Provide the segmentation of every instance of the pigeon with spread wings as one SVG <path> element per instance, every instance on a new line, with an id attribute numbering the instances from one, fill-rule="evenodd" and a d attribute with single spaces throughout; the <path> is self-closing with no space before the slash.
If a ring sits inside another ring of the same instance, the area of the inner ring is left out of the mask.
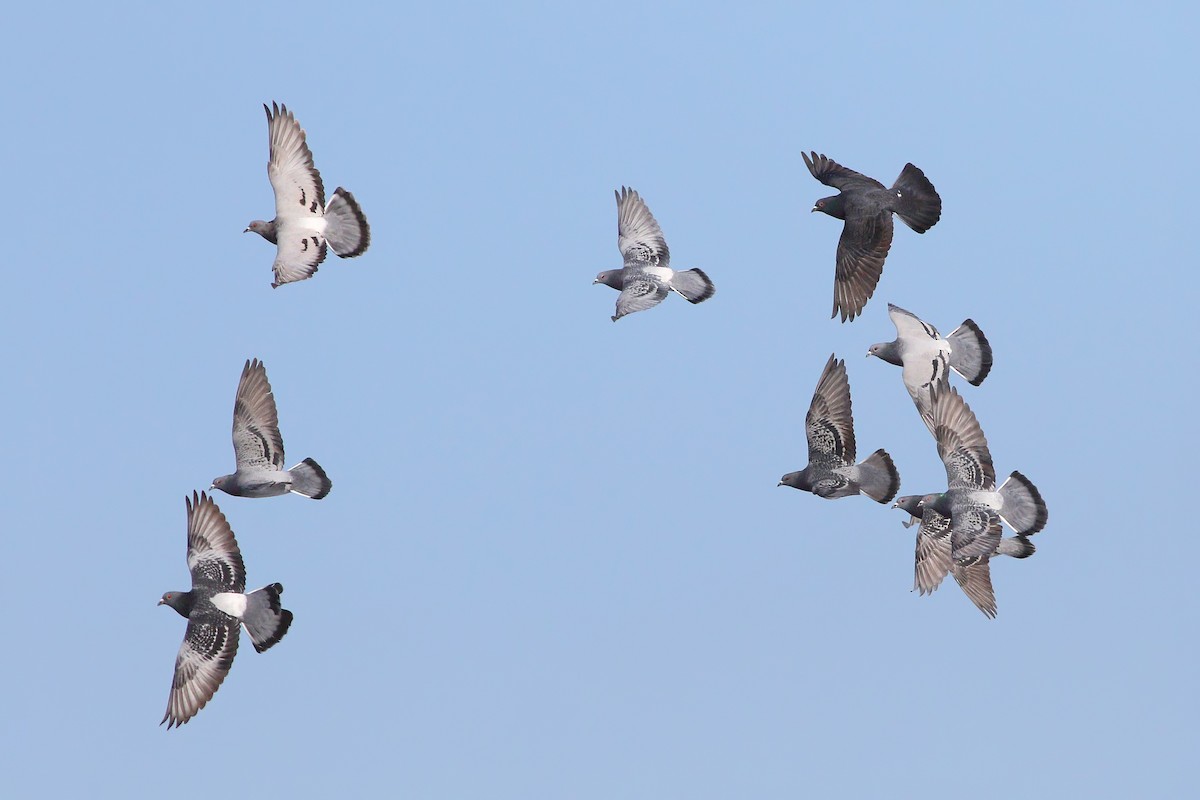
<path id="1" fill-rule="evenodd" d="M 280 596 L 284 588 L 277 582 L 245 594 L 245 569 L 239 548 L 227 520 L 213 501 L 203 493 L 185 499 L 188 523 L 187 563 L 192 577 L 192 590 L 166 592 L 158 605 L 168 605 L 188 620 L 184 640 L 178 652 L 168 705 L 162 721 L 170 728 L 185 724 L 207 704 L 228 674 L 238 647 L 240 628 L 244 624 L 257 652 L 263 652 L 281 640 L 288 630 L 293 618 L 292 613 L 281 607 Z"/>
<path id="2" fill-rule="evenodd" d="M 276 216 L 272 221 L 253 220 L 244 232 L 254 231 L 277 247 L 272 287 L 306 279 L 312 276 L 326 256 L 327 247 L 343 258 L 355 257 L 365 252 L 370 243 L 369 225 L 360 207 L 350 192 L 338 186 L 327 205 L 322 179 L 307 145 L 305 132 L 285 105 L 272 104 L 271 108 L 264 105 L 268 121 L 270 148 L 268 174 L 275 195 Z"/>
<path id="3" fill-rule="evenodd" d="M 858 316 L 873 293 L 881 275 L 884 262 L 893 238 L 893 212 L 917 233 L 924 233 L 940 219 L 942 199 L 920 169 L 908 162 L 890 190 L 876 180 L 844 167 L 831 159 L 813 152 L 802 156 L 813 177 L 822 183 L 839 190 L 839 194 L 817 200 L 812 209 L 845 221 L 837 248 L 833 317 L 840 313 L 843 323 Z"/>
<path id="4" fill-rule="evenodd" d="M 235 396 L 232 437 L 235 451 L 236 469 L 234 473 L 215 478 L 210 488 L 219 489 L 231 495 L 256 498 L 277 496 L 292 492 L 314 499 L 322 499 L 331 491 L 332 484 L 322 467 L 313 459 L 307 458 L 289 469 L 284 469 L 285 459 L 274 396 L 263 364 L 255 359 L 246 361 Z"/>
<path id="5" fill-rule="evenodd" d="M 900 484 L 899 476 L 890 456 L 885 450 L 879 449 L 861 463 L 856 464 L 856 444 L 853 424 L 850 391 L 844 362 L 831 355 L 819 380 L 806 416 L 806 433 L 810 463 L 802 470 L 784 475 L 778 485 L 790 486 L 830 500 L 862 493 L 879 503 L 886 503 L 896 495 Z"/>
<path id="6" fill-rule="evenodd" d="M 698 268 L 676 271 L 669 267 L 670 253 L 660 227 L 643 200 L 636 191 L 622 187 L 619 193 L 615 192 L 618 210 L 618 246 L 624 261 L 623 268 L 600 272 L 592 284 L 604 284 L 620 291 L 612 321 L 632 313 L 648 309 L 658 304 L 673 290 L 695 305 L 713 296 L 716 287 L 705 273 Z"/>
<path id="7" fill-rule="evenodd" d="M 889 304 L 889 315 L 897 331 L 897 338 L 890 342 L 873 344 L 867 353 L 903 369 L 903 382 L 927 427 L 933 432 L 932 413 L 932 391 L 947 380 L 949 370 L 953 370 L 974 385 L 979 386 L 987 376 L 992 366 L 992 350 L 990 344 L 976 323 L 968 318 L 944 339 L 935 327 L 900 307 Z"/>

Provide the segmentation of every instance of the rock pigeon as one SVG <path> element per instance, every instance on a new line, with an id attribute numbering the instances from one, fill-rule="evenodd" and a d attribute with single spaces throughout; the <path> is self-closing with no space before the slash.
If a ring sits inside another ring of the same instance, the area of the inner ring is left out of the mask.
<path id="1" fill-rule="evenodd" d="M 953 560 L 951 548 L 951 520 L 932 509 L 919 507 L 923 497 L 915 495 L 897 498 L 892 507 L 904 509 L 912 519 L 903 523 L 907 527 L 920 523 L 915 546 L 914 573 L 914 586 L 922 595 L 929 594 L 937 589 L 946 575 L 950 572 L 968 597 L 989 618 L 996 617 L 996 604 L 990 576 L 990 558 L 996 555 L 1006 555 L 1021 559 L 1029 557 L 1036 551 L 1030 539 L 1022 535 L 1002 538 L 992 554 L 968 558 L 961 563 Z"/>
<path id="2" fill-rule="evenodd" d="M 950 520 L 950 557 L 957 566 L 969 566 L 996 553 L 1001 546 L 1001 520 L 1021 536 L 1028 537 L 1043 529 L 1048 519 L 1048 510 L 1038 490 L 1031 481 L 1015 470 L 997 490 L 992 458 L 985 437 L 974 414 L 953 387 L 933 392 L 933 420 L 938 452 L 946 468 L 948 485 L 947 492 L 923 495 L 916 503 L 917 515 L 908 507 L 910 514 L 926 519 L 926 512 L 931 510 Z M 942 524 L 934 518 L 930 523 L 930 535 L 939 530 Z"/>
<path id="3" fill-rule="evenodd" d="M 670 254 L 659 225 L 636 191 L 622 187 L 620 193 L 615 192 L 618 211 L 618 246 L 624 260 L 624 268 L 600 272 L 592 284 L 604 284 L 620 291 L 616 306 L 616 314 L 611 318 L 614 322 L 625 315 L 651 308 L 659 303 L 673 290 L 693 304 L 699 303 L 713 296 L 716 287 L 705 273 L 698 268 L 676 271 L 669 267 Z"/>
<path id="4" fill-rule="evenodd" d="M 875 290 L 893 237 L 893 212 L 917 233 L 924 233 L 940 219 L 942 199 L 920 169 L 908 162 L 890 190 L 878 181 L 846 168 L 825 156 L 814 153 L 801 154 L 812 175 L 822 183 L 840 190 L 838 195 L 817 200 L 812 209 L 845 221 L 837 249 L 833 316 L 841 315 L 842 323 L 858 315 Z"/>
<path id="5" fill-rule="evenodd" d="M 162 721 L 168 724 L 168 729 L 185 724 L 207 704 L 228 674 L 238 646 L 240 626 L 244 624 L 257 652 L 264 652 L 282 639 L 292 623 L 293 615 L 279 604 L 283 588 L 278 582 L 245 594 L 245 568 L 235 537 L 224 515 L 207 495 L 193 493 L 193 498 L 186 498 L 188 525 L 187 563 L 192 577 L 192 589 L 186 592 L 174 591 L 165 593 L 158 604 L 170 606 L 188 620 L 185 636 L 177 656 L 168 705 Z"/>
<path id="6" fill-rule="evenodd" d="M 308 458 L 289 469 L 284 469 L 285 457 L 274 398 L 263 364 L 255 359 L 245 362 L 235 398 L 232 435 L 236 461 L 236 472 L 213 479 L 211 489 L 219 489 L 231 495 L 246 497 L 270 497 L 293 492 L 317 500 L 324 498 L 330 491 L 332 484 L 325 472 L 315 460 Z"/>
<path id="7" fill-rule="evenodd" d="M 855 465 L 856 445 L 853 424 L 850 391 L 844 362 L 831 355 L 817 384 L 806 419 L 806 431 L 810 463 L 802 470 L 784 475 L 778 485 L 786 485 L 826 498 L 833 499 L 862 493 L 879 503 L 886 503 L 896 495 L 900 484 L 899 474 L 886 450 L 879 449 L 861 463 Z"/>
<path id="8" fill-rule="evenodd" d="M 273 103 L 269 109 L 264 103 L 268 121 L 270 148 L 268 174 L 276 199 L 276 218 L 270 221 L 253 220 L 244 232 L 254 231 L 277 247 L 277 255 L 273 265 L 274 277 L 273 287 L 311 277 L 325 257 L 327 246 L 342 258 L 355 257 L 365 252 L 370 243 L 369 224 L 350 191 L 338 187 L 326 206 L 323 182 L 306 142 L 305 133 L 286 106 Z"/>
<path id="9" fill-rule="evenodd" d="M 974 385 L 979 386 L 987 376 L 992 366 L 992 352 L 990 344 L 980 329 L 971 319 L 967 319 L 948 336 L 943 339 L 935 327 L 902 308 L 889 303 L 889 315 L 897 330 L 897 338 L 891 342 L 874 344 L 869 348 L 868 355 L 874 355 L 889 363 L 903 367 L 903 381 L 923 420 L 932 433 L 932 387 L 947 380 L 948 369 L 952 369 Z"/>

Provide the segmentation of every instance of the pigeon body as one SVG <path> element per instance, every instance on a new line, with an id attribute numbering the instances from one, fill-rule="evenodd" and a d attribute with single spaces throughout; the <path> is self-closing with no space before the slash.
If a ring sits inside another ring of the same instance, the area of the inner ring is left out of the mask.
<path id="1" fill-rule="evenodd" d="M 990 344 L 978 326 L 968 318 L 948 336 L 943 339 L 935 327 L 900 307 L 889 303 L 889 315 L 897 331 L 897 338 L 890 342 L 873 344 L 867 353 L 903 368 L 903 382 L 927 427 L 933 432 L 932 407 L 932 394 L 934 387 L 947 382 L 949 370 L 953 370 L 974 385 L 980 385 L 990 371 L 992 364 L 992 352 Z"/>
<path id="2" fill-rule="evenodd" d="M 893 212 L 917 233 L 924 233 L 940 219 L 941 199 L 934 187 L 921 170 L 910 163 L 906 165 L 890 190 L 876 180 L 844 167 L 831 159 L 813 152 L 802 156 L 813 177 L 824 184 L 839 189 L 839 194 L 817 200 L 812 211 L 820 211 L 845 222 L 837 248 L 833 316 L 840 314 L 843 322 L 855 319 L 876 289 L 893 236 Z"/>
<path id="3" fill-rule="evenodd" d="M 284 469 L 285 457 L 274 398 L 263 364 L 255 359 L 246 361 L 237 389 L 233 419 L 233 440 L 237 471 L 214 479 L 211 487 L 236 496 L 260 498 L 276 496 L 293 492 L 314 499 L 322 499 L 329 493 L 332 483 L 315 459 L 307 458 L 289 469 Z"/>
<path id="4" fill-rule="evenodd" d="M 693 304 L 702 302 L 715 294 L 715 286 L 705 273 L 698 268 L 676 271 L 669 266 L 670 253 L 659 225 L 636 191 L 622 187 L 619 193 L 615 192 L 618 211 L 618 246 L 624 261 L 623 268 L 599 273 L 593 283 L 606 285 L 621 291 L 612 320 L 656 306 L 673 290 Z"/>
<path id="5" fill-rule="evenodd" d="M 990 559 L 997 555 L 1006 555 L 1020 559 L 1027 558 L 1036 551 L 1030 539 L 1022 535 L 1001 539 L 992 553 L 956 561 L 952 556 L 951 537 L 951 520 L 931 508 L 921 508 L 922 495 L 899 497 L 892 506 L 906 510 L 912 519 L 903 523 L 907 527 L 920 523 L 915 546 L 914 569 L 914 587 L 923 595 L 930 594 L 938 588 L 947 574 L 953 574 L 956 581 L 968 597 L 987 617 L 995 618 L 997 608 L 990 575 Z"/>
<path id="6" fill-rule="evenodd" d="M 158 605 L 168 605 L 188 620 L 185 636 L 177 656 L 167 710 L 162 720 L 170 728 L 186 723 L 207 704 L 228 674 L 238 647 L 240 627 L 244 624 L 257 652 L 263 652 L 281 640 L 290 626 L 294 615 L 280 605 L 281 585 L 276 583 L 245 594 L 245 568 L 237 543 L 226 519 L 214 502 L 202 492 L 185 499 L 188 522 L 187 562 L 192 578 L 192 590 L 164 593 Z"/>
<path id="7" fill-rule="evenodd" d="M 273 287 L 311 277 L 325 257 L 327 248 L 344 258 L 355 257 L 365 252 L 370 242 L 369 226 L 361 209 L 351 193 L 338 186 L 327 205 L 322 179 L 307 145 L 305 133 L 286 106 L 274 104 L 270 107 L 264 106 L 268 121 L 270 149 L 268 174 L 276 199 L 276 218 L 270 221 L 254 220 L 246 227 L 246 232 L 255 232 L 279 248 L 273 265 L 274 277 Z"/>
<path id="8" fill-rule="evenodd" d="M 1019 534 L 1029 536 L 1041 531 L 1048 518 L 1048 510 L 1037 489 L 1024 475 L 1015 471 L 997 489 L 994 467 L 986 439 L 974 414 L 955 389 L 934 391 L 933 410 L 934 432 L 939 454 L 947 471 L 948 489 L 943 493 L 928 495 L 921 499 L 920 507 L 932 509 L 952 520 L 952 549 L 955 560 L 990 554 L 1000 544 L 1001 520 Z"/>
<path id="9" fill-rule="evenodd" d="M 830 499 L 863 494 L 880 503 L 886 503 L 898 492 L 899 476 L 890 456 L 885 450 L 879 449 L 861 463 L 856 464 L 856 445 L 853 423 L 850 392 L 844 362 L 831 355 L 819 380 L 806 417 L 806 435 L 809 453 L 809 463 L 804 469 L 784 475 L 778 485 L 786 485 Z"/>

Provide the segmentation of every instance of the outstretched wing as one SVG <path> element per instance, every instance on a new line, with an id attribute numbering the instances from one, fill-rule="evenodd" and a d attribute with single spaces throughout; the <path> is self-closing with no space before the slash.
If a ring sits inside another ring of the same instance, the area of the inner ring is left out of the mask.
<path id="1" fill-rule="evenodd" d="M 989 618 L 995 618 L 997 609 L 990 573 L 990 560 L 988 556 L 982 556 L 965 565 L 956 564 L 953 569 L 954 578 L 963 591 L 974 604 Z"/>
<path id="2" fill-rule="evenodd" d="M 655 276 L 645 273 L 635 272 L 625 278 L 624 285 L 616 303 L 616 314 L 611 318 L 615 321 L 626 315 L 648 309 L 660 303 L 669 293 L 669 286 Z"/>
<path id="3" fill-rule="evenodd" d="M 247 360 L 242 373 L 235 398 L 232 433 L 237 469 L 283 470 L 285 460 L 283 443 L 278 424 L 277 410 L 264 365 L 256 359 Z"/>
<path id="4" fill-rule="evenodd" d="M 939 386 L 933 386 L 933 429 L 939 454 L 946 468 L 949 489 L 972 489 L 995 490 L 995 471 L 986 439 L 973 412 L 953 387 L 947 387 L 944 382 Z"/>
<path id="5" fill-rule="evenodd" d="M 842 190 L 851 187 L 886 189 L 881 183 L 874 179 L 840 165 L 835 161 L 822 154 L 818 155 L 815 151 L 810 154 L 802 152 L 802 157 L 811 174 L 819 181 L 824 184 Z"/>
<path id="6" fill-rule="evenodd" d="M 850 391 L 844 362 L 831 354 L 816 387 L 806 418 L 806 434 L 808 443 L 810 464 L 818 464 L 833 467 L 853 464 L 856 457 L 856 446 L 853 425 Z"/>
<path id="7" fill-rule="evenodd" d="M 162 721 L 168 723 L 168 728 L 184 724 L 203 708 L 216 692 L 228 673 L 237 650 L 239 635 L 239 621 L 235 618 L 213 609 L 213 612 L 197 615 L 195 611 L 189 621 L 183 642 L 178 652 L 167 710 Z"/>
<path id="8" fill-rule="evenodd" d="M 916 537 L 915 556 L 914 586 L 922 595 L 929 594 L 937 589 L 951 568 L 951 523 L 950 519 L 929 508 L 923 510 L 922 520 Z"/>
<path id="9" fill-rule="evenodd" d="M 618 247 L 627 267 L 668 266 L 670 257 L 669 251 L 660 227 L 643 200 L 636 191 L 622 187 L 619 193 L 615 192 L 618 211 Z"/>
<path id="10" fill-rule="evenodd" d="M 192 499 L 185 498 L 188 520 L 187 564 L 192 576 L 193 591 L 197 588 L 220 592 L 243 592 L 245 587 L 245 569 L 242 557 L 233 533 L 224 515 L 210 497 L 201 492 L 198 497 L 194 491 Z"/>
<path id="11" fill-rule="evenodd" d="M 312 155 L 306 143 L 305 133 L 286 106 L 273 103 L 269 109 L 264 103 L 268 121 L 270 149 L 268 174 L 276 199 L 276 221 L 323 216 L 325 195 L 322 179 L 314 164 Z"/>
<path id="12" fill-rule="evenodd" d="M 885 259 L 893 239 L 893 221 L 891 211 L 884 211 L 874 215 L 857 215 L 846 218 L 836 251 L 835 291 L 833 315 L 841 314 L 842 321 L 851 320 L 861 313 L 863 308 L 872 295 L 880 279 Z"/>

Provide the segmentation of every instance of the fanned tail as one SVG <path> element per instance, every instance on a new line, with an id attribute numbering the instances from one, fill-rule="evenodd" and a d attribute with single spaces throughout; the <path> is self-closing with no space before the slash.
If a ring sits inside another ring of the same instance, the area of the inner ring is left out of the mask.
<path id="1" fill-rule="evenodd" d="M 282 639 L 288 630 L 293 620 L 292 612 L 282 608 L 280 598 L 283 588 L 281 584 L 275 583 L 247 594 L 247 605 L 242 620 L 257 652 L 264 652 Z"/>
<path id="2" fill-rule="evenodd" d="M 991 346 L 981 330 L 971 319 L 967 319 L 946 338 L 951 347 L 949 366 L 974 385 L 979 386 L 989 373 L 993 363 Z"/>
<path id="3" fill-rule="evenodd" d="M 879 449 L 858 465 L 856 480 L 861 492 L 879 503 L 888 503 L 897 493 L 900 486 L 899 474 L 889 454 L 884 449 Z"/>
<path id="4" fill-rule="evenodd" d="M 325 208 L 324 217 L 326 221 L 325 238 L 328 245 L 339 256 L 345 258 L 355 257 L 365 252 L 370 243 L 370 229 L 364 214 L 351 193 L 339 186 Z"/>
<path id="5" fill-rule="evenodd" d="M 1023 559 L 1032 555 L 1037 550 L 1030 539 L 1020 534 L 1019 536 L 1004 538 L 1001 542 L 996 552 L 1001 555 L 1007 555 L 1014 558 Z"/>
<path id="6" fill-rule="evenodd" d="M 1018 471 L 1014 471 L 998 489 L 1003 501 L 999 513 L 1001 517 L 1016 533 L 1027 536 L 1037 533 L 1044 527 L 1048 519 L 1048 509 L 1037 488 L 1031 481 Z"/>
<path id="7" fill-rule="evenodd" d="M 300 463 L 294 466 L 289 470 L 292 480 L 291 491 L 316 500 L 322 499 L 327 496 L 332 487 L 332 483 L 324 471 L 316 461 L 310 458 L 306 458 Z"/>
<path id="8" fill-rule="evenodd" d="M 670 287 L 690 302 L 694 304 L 705 301 L 715 294 L 715 285 L 703 271 L 697 268 L 675 272 L 670 281 Z"/>
<path id="9" fill-rule="evenodd" d="M 937 191 L 921 170 L 908 162 L 892 187 L 895 197 L 893 210 L 905 224 L 918 233 L 924 233 L 940 220 L 942 203 Z"/>

